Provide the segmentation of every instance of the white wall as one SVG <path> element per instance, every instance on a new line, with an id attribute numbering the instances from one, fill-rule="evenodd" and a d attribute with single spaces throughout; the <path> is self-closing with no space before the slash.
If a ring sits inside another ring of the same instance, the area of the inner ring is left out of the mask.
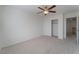
<path id="1" fill-rule="evenodd" d="M 2 29 L 2 14 L 3 6 L 0 6 L 0 49 L 1 51 L 3 40 Z"/>
<path id="2" fill-rule="evenodd" d="M 42 23 L 43 25 L 42 21 L 42 17 L 39 16 L 38 18 L 38 16 L 34 14 L 35 15 L 31 14 L 27 13 L 29 12 L 24 12 L 18 9 L 12 7 L 6 6 L 5 7 L 3 11 L 4 12 L 2 16 L 3 16 L 3 30 L 4 38 L 3 43 L 3 47 L 7 46 L 20 42 L 33 38 L 37 37 L 41 35 L 42 35 Z"/>
<path id="3" fill-rule="evenodd" d="M 59 39 L 63 39 L 63 14 L 59 14 L 55 15 L 50 15 L 45 18 L 44 21 L 43 29 L 44 33 L 42 34 L 47 35 L 51 36 L 51 20 L 58 19 L 58 37 Z"/>

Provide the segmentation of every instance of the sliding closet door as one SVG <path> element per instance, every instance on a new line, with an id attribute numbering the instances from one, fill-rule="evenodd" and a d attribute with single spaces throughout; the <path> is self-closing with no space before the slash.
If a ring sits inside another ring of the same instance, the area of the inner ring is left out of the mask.
<path id="1" fill-rule="evenodd" d="M 51 31 L 52 29 L 51 33 L 52 31 L 52 36 L 58 37 L 58 20 L 56 19 L 54 20 L 52 20 L 52 26 L 51 29 L 52 27 Z"/>

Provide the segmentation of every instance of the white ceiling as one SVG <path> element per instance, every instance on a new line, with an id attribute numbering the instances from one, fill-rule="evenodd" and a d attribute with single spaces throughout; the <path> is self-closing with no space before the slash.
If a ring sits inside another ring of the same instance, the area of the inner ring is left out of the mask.
<path id="1" fill-rule="evenodd" d="M 71 12 L 78 11 L 79 9 L 79 5 L 57 5 L 56 8 L 53 9 L 56 10 L 57 13 L 62 13 Z M 35 13 L 42 11 L 36 7 L 40 7 L 38 6 L 43 7 L 43 5 L 14 5 L 10 7 L 14 7 L 22 10 L 26 12 L 30 12 Z"/>

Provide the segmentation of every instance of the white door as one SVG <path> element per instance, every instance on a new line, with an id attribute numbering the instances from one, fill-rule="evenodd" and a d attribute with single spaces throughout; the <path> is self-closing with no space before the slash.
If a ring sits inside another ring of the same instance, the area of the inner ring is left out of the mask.
<path id="1" fill-rule="evenodd" d="M 52 36 L 54 36 L 58 37 L 58 20 L 56 19 L 54 20 L 52 20 L 52 28 L 51 31 L 52 29 L 51 33 L 52 31 Z"/>
<path id="2" fill-rule="evenodd" d="M 58 36 L 58 20 L 54 20 L 53 23 L 53 34 L 54 36 Z"/>
<path id="3" fill-rule="evenodd" d="M 77 31 L 76 29 L 77 35 L 77 39 L 76 40 L 78 45 L 79 43 L 79 17 L 77 17 Z"/>

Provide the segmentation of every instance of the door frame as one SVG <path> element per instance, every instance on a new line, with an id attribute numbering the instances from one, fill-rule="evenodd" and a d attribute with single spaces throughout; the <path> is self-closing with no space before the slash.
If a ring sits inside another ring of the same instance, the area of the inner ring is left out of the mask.
<path id="1" fill-rule="evenodd" d="M 76 29 L 77 27 L 76 32 L 77 37 L 76 40 L 77 44 L 79 44 L 79 32 L 78 34 L 79 28 L 79 16 L 77 16 L 77 21 L 76 26 L 77 24 Z"/>
<path id="2" fill-rule="evenodd" d="M 75 17 L 76 17 L 76 42 L 78 45 L 79 41 L 78 43 L 79 39 L 78 35 L 79 37 L 79 35 L 78 31 L 79 30 L 78 27 L 79 27 L 78 23 L 79 25 L 79 17 L 77 16 L 72 16 Z M 72 17 L 69 17 L 65 18 L 65 23 L 66 21 L 65 25 L 66 29 L 65 27 L 65 35 L 64 33 L 66 41 L 67 39 L 67 20 L 68 18 L 72 18 Z"/>

